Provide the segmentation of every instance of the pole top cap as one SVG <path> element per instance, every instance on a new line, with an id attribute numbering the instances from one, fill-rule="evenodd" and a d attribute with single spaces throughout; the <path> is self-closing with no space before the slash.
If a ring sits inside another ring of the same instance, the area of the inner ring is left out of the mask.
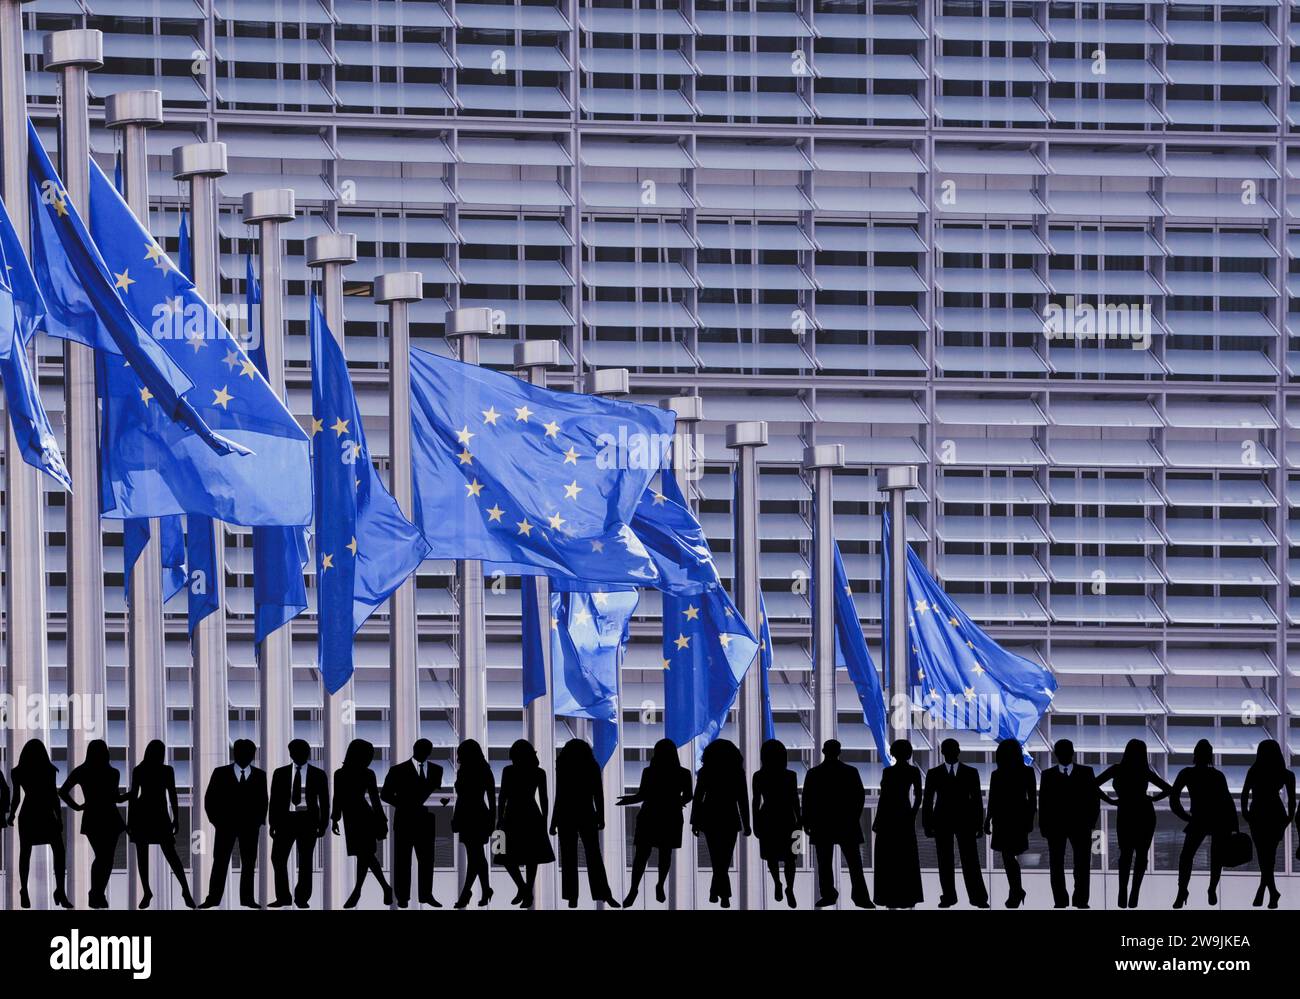
<path id="1" fill-rule="evenodd" d="M 134 123 L 147 128 L 160 125 L 164 122 L 161 91 L 156 90 L 140 90 L 136 91 L 125 91 L 108 95 L 105 101 L 105 122 L 108 128 L 121 128 Z"/>
<path id="2" fill-rule="evenodd" d="M 326 232 L 307 238 L 305 251 L 308 267 L 321 268 L 331 263 L 343 265 L 355 263 L 357 259 L 357 238 L 354 233 L 340 232 Z"/>
<path id="3" fill-rule="evenodd" d="M 879 469 L 877 473 L 877 487 L 882 491 L 889 492 L 897 490 L 905 491 L 917 488 L 919 483 L 917 465 L 900 465 L 898 466 L 889 466 Z"/>
<path id="4" fill-rule="evenodd" d="M 242 214 L 245 224 L 253 224 L 263 222 L 290 222 L 296 217 L 295 195 L 293 189 L 283 188 L 281 189 L 267 189 L 246 192 L 243 196 Z"/>
<path id="5" fill-rule="evenodd" d="M 452 338 L 474 335 L 493 335 L 500 332 L 502 324 L 494 319 L 494 310 L 488 307 L 475 307 L 471 308 L 460 308 L 448 311 L 445 316 L 444 327 L 444 338 Z"/>
<path id="6" fill-rule="evenodd" d="M 676 415 L 677 423 L 695 423 L 703 420 L 703 402 L 700 396 L 679 396 L 661 400 L 661 407 L 673 411 Z"/>
<path id="7" fill-rule="evenodd" d="M 628 368 L 606 368 L 589 371 L 587 378 L 587 389 L 590 394 L 602 396 L 625 395 L 630 391 L 630 377 Z"/>
<path id="8" fill-rule="evenodd" d="M 227 148 L 224 142 L 188 144 L 174 148 L 172 154 L 174 179 L 184 180 L 199 176 L 223 176 L 228 173 L 227 156 Z"/>
<path id="9" fill-rule="evenodd" d="M 514 365 L 515 369 L 538 368 L 553 368 L 561 366 L 561 354 L 559 341 L 551 339 L 544 340 L 527 340 L 514 344 Z"/>
<path id="10" fill-rule="evenodd" d="M 846 464 L 845 446 L 841 444 L 810 445 L 804 449 L 802 465 L 805 470 L 813 470 L 823 468 L 843 468 Z"/>
<path id="11" fill-rule="evenodd" d="M 765 446 L 768 442 L 768 424 L 764 421 L 751 421 L 729 424 L 726 428 L 726 447 L 730 449 L 737 449 L 749 446 Z"/>
<path id="12" fill-rule="evenodd" d="M 97 29 L 68 29 L 52 32 L 44 36 L 43 43 L 44 69 L 52 71 L 77 66 L 93 69 L 103 65 L 103 33 Z"/>
<path id="13" fill-rule="evenodd" d="M 373 297 L 377 303 L 386 304 L 397 302 L 415 302 L 423 299 L 423 274 L 418 271 L 404 271 L 379 274 L 375 280 Z"/>

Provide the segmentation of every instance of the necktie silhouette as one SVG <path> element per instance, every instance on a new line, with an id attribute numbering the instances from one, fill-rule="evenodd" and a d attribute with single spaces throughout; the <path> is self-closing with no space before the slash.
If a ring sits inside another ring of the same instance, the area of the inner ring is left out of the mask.
<path id="1" fill-rule="evenodd" d="M 302 772 L 301 767 L 296 767 L 294 779 L 292 787 L 292 804 L 296 806 L 301 803 L 302 791 Z"/>

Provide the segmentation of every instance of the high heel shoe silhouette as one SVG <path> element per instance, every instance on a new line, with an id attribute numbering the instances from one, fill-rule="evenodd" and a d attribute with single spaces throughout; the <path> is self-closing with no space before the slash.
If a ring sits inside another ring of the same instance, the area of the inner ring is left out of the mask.
<path id="1" fill-rule="evenodd" d="M 1274 889 L 1270 889 L 1270 897 L 1267 908 L 1272 909 L 1277 909 L 1280 901 L 1281 895 L 1280 891 Z"/>
<path id="2" fill-rule="evenodd" d="M 30 897 L 26 888 L 22 888 L 20 891 L 20 906 L 24 909 L 30 909 L 31 907 Z"/>
<path id="3" fill-rule="evenodd" d="M 196 903 L 188 889 L 183 889 L 183 902 L 186 907 L 190 909 L 196 909 Z"/>
<path id="4" fill-rule="evenodd" d="M 138 904 L 138 908 L 142 910 L 149 908 L 153 895 L 151 891 L 146 890 L 142 895 Z"/>
<path id="5" fill-rule="evenodd" d="M 1260 886 L 1252 902 L 1252 907 L 1262 907 L 1264 902 L 1265 890 L 1265 886 Z"/>
<path id="6" fill-rule="evenodd" d="M 478 907 L 486 907 L 490 902 L 495 892 L 490 887 L 484 890 L 477 904 Z"/>
<path id="7" fill-rule="evenodd" d="M 465 889 L 457 899 L 453 906 L 454 909 L 463 909 L 467 907 L 471 899 L 471 892 Z"/>
<path id="8" fill-rule="evenodd" d="M 621 906 L 625 909 L 630 907 L 635 903 L 639 893 L 639 889 L 634 887 L 626 894 Z"/>
<path id="9" fill-rule="evenodd" d="M 63 889 L 59 888 L 54 891 L 53 900 L 55 905 L 65 909 L 70 909 L 74 908 L 73 904 L 67 897 Z"/>
<path id="10" fill-rule="evenodd" d="M 358 887 L 347 899 L 344 904 L 344 909 L 351 909 L 356 907 L 360 898 L 360 890 Z"/>

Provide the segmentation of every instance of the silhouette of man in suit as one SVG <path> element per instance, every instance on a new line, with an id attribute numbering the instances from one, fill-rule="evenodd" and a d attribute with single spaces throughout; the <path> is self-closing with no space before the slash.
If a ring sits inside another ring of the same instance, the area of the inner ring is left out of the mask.
<path id="1" fill-rule="evenodd" d="M 433 872 L 436 817 L 427 799 L 441 788 L 443 772 L 442 767 L 429 760 L 433 745 L 428 739 L 419 739 L 414 743 L 412 758 L 389 769 L 380 794 L 381 799 L 393 807 L 394 856 L 393 885 L 398 906 L 405 909 L 409 904 L 411 881 L 411 855 L 414 850 L 418 868 L 418 902 L 441 907 L 433 894 Z"/>
<path id="2" fill-rule="evenodd" d="M 978 908 L 987 908 L 989 904 L 983 879 L 977 842 L 983 827 L 983 797 L 978 772 L 973 768 L 959 762 L 960 747 L 956 739 L 943 740 L 941 751 L 944 762 L 928 771 L 923 794 L 922 823 L 925 835 L 935 840 L 941 887 L 940 909 L 956 905 L 955 875 L 953 847 L 955 837 L 962 868 L 963 877 L 970 902 Z"/>
<path id="3" fill-rule="evenodd" d="M 328 783 L 325 771 L 309 764 L 310 746 L 305 740 L 296 739 L 287 744 L 291 763 L 275 770 L 272 776 L 270 795 L 270 831 L 272 838 L 271 861 L 273 866 L 276 898 L 269 906 L 277 908 L 295 904 L 300 908 L 307 908 L 312 892 L 312 860 L 317 840 L 324 835 L 330 813 Z M 288 867 L 289 854 L 297 846 L 297 879 L 291 897 Z"/>
<path id="4" fill-rule="evenodd" d="M 1074 748 L 1071 741 L 1062 739 L 1054 745 L 1057 766 L 1044 770 L 1041 779 L 1039 798 L 1039 827 L 1049 846 L 1050 881 L 1056 908 L 1064 908 L 1072 902 L 1076 908 L 1089 909 L 1092 832 L 1099 814 L 1100 800 L 1093 768 L 1074 762 Z M 1072 852 L 1074 868 L 1073 895 L 1067 893 L 1065 870 L 1065 852 L 1068 844 Z"/>
<path id="5" fill-rule="evenodd" d="M 218 906 L 223 898 L 228 870 L 236 841 L 239 847 L 240 863 L 240 902 L 244 907 L 261 908 L 256 897 L 256 872 L 261 826 L 267 821 L 268 791 L 265 771 L 252 765 L 256 752 L 255 744 L 249 739 L 238 739 L 233 744 L 231 752 L 233 763 L 215 768 L 210 777 L 204 797 L 205 813 L 215 832 L 212 868 L 207 896 L 198 908 L 212 908 Z"/>
<path id="6" fill-rule="evenodd" d="M 864 876 L 860 847 L 864 840 L 861 821 L 865 803 L 865 790 L 857 768 L 840 761 L 841 745 L 837 740 L 827 740 L 823 747 L 823 762 L 809 769 L 804 782 L 803 816 L 804 824 L 816 852 L 820 896 L 815 904 L 819 908 L 834 905 L 839 896 L 835 882 L 834 849 L 838 846 L 849 868 L 852 900 L 859 908 L 874 908 Z"/>

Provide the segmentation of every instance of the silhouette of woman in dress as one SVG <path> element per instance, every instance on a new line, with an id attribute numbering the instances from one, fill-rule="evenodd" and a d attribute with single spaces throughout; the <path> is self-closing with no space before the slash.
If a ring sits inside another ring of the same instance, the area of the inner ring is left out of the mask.
<path id="1" fill-rule="evenodd" d="M 625 908 L 635 903 L 652 849 L 658 851 L 658 878 L 655 898 L 661 903 L 666 900 L 665 886 L 671 867 L 673 851 L 681 846 L 684 806 L 692 799 L 691 772 L 680 764 L 675 744 L 670 739 L 661 739 L 654 746 L 651 759 L 642 772 L 638 789 L 634 794 L 621 796 L 617 801 L 619 807 L 640 802 L 642 806 L 637 816 L 634 835 L 634 853 L 631 886 L 623 902 Z"/>
<path id="2" fill-rule="evenodd" d="M 990 776 L 988 813 L 985 822 L 985 833 L 991 835 L 991 847 L 1000 852 L 1008 883 L 1009 895 L 1004 905 L 1008 908 L 1018 908 L 1025 899 L 1018 856 L 1028 849 L 1028 837 L 1033 825 L 1036 808 L 1036 789 L 1033 769 L 1025 765 L 1020 744 L 1015 739 L 1004 739 L 998 743 L 995 756 L 996 768 Z"/>
<path id="3" fill-rule="evenodd" d="M 366 740 L 354 739 L 347 748 L 342 766 L 334 772 L 334 799 L 331 819 L 333 835 L 340 835 L 339 820 L 343 820 L 347 854 L 356 858 L 356 883 L 343 908 L 355 908 L 358 903 L 367 872 L 373 872 L 382 889 L 384 906 L 392 905 L 392 890 L 385 878 L 377 854 L 379 841 L 387 837 L 387 819 L 380 803 L 377 781 L 371 766 L 375 755 L 374 746 Z"/>
<path id="4" fill-rule="evenodd" d="M 138 874 L 142 891 L 138 907 L 148 909 L 153 897 L 149 880 L 149 845 L 159 845 L 167 862 L 180 887 L 184 903 L 189 909 L 195 906 L 176 846 L 180 815 L 174 770 L 165 762 L 166 746 L 160 739 L 147 743 L 141 762 L 131 771 L 131 782 L 128 794 L 127 828 L 130 840 L 135 844 Z"/>
<path id="5" fill-rule="evenodd" d="M 796 865 L 795 845 L 802 823 L 796 774 L 788 766 L 788 753 L 784 743 L 772 738 L 760 746 L 760 766 L 752 778 L 753 829 L 759 840 L 761 858 L 766 862 L 773 882 L 776 902 L 785 899 L 791 909 L 797 906 L 794 888 Z"/>
<path id="6" fill-rule="evenodd" d="M 479 743 L 474 740 L 465 740 L 456 748 L 457 771 L 454 784 L 456 796 L 450 827 L 457 835 L 466 853 L 465 881 L 454 908 L 463 909 L 469 904 L 475 880 L 480 882 L 479 907 L 488 906 L 493 894 L 490 884 L 486 847 L 494 829 L 496 810 L 496 792 L 494 775 Z"/>
<path id="7" fill-rule="evenodd" d="M 1295 817 L 1297 804 L 1295 775 L 1286 766 L 1280 745 L 1276 740 L 1266 739 L 1259 744 L 1256 759 L 1247 772 L 1241 794 L 1241 810 L 1249 826 L 1260 871 L 1260 882 L 1252 904 L 1255 908 L 1263 905 L 1265 891 L 1269 894 L 1268 908 L 1277 909 L 1281 896 L 1275 880 L 1276 853 L 1287 827 Z M 1282 801 L 1283 790 L 1286 798 L 1285 806 Z"/>
<path id="8" fill-rule="evenodd" d="M 875 904 L 893 909 L 912 908 L 924 901 L 916 830 L 916 816 L 923 803 L 922 775 L 919 768 L 912 764 L 913 746 L 908 740 L 896 740 L 889 749 L 894 762 L 882 772 L 879 799 L 872 827 L 874 840 Z"/>
<path id="9" fill-rule="evenodd" d="M 605 825 L 601 770 L 589 743 L 581 739 L 569 739 L 556 756 L 555 797 L 550 834 L 559 836 L 562 896 L 571 908 L 577 907 L 579 895 L 579 879 L 577 859 L 577 844 L 581 838 L 585 857 L 592 900 L 618 908 L 618 902 L 613 899 L 602 857 L 599 833 Z"/>
<path id="10" fill-rule="evenodd" d="M 1224 774 L 1213 766 L 1213 746 L 1207 739 L 1200 739 L 1194 747 L 1192 766 L 1181 770 L 1174 781 L 1170 794 L 1170 810 L 1186 823 L 1183 845 L 1179 860 L 1179 886 L 1173 908 L 1181 908 L 1186 904 L 1195 855 L 1205 838 L 1210 838 L 1210 875 L 1208 898 L 1210 905 L 1217 904 L 1217 890 L 1222 872 L 1222 851 L 1226 835 L 1239 831 L 1235 805 Z M 1182 805 L 1181 792 L 1187 790 L 1190 801 L 1190 813 Z"/>
<path id="11" fill-rule="evenodd" d="M 725 739 L 716 739 L 703 749 L 691 812 L 691 825 L 695 835 L 703 834 L 708 847 L 712 873 L 709 901 L 718 903 L 724 908 L 730 908 L 731 888 L 729 872 L 739 833 L 751 835 L 749 799 L 746 783 L 743 757 L 736 745 Z"/>
<path id="12" fill-rule="evenodd" d="M 97 739 L 88 743 L 84 762 L 72 770 L 59 789 L 59 795 L 70 810 L 83 812 L 80 832 L 89 840 L 93 854 L 88 895 L 89 908 L 109 908 L 106 892 L 111 875 L 118 841 L 125 827 L 117 805 L 129 799 L 129 793 L 121 792 L 119 771 L 111 765 L 110 753 L 106 741 Z M 70 792 L 77 786 L 81 789 L 82 803 L 78 804 Z"/>
<path id="13" fill-rule="evenodd" d="M 503 771 L 498 800 L 498 815 L 497 826 L 503 834 L 503 851 L 495 859 L 503 865 L 517 888 L 517 892 L 511 903 L 525 909 L 532 907 L 538 865 L 554 862 L 555 856 L 547 831 L 546 816 L 548 809 L 546 777 L 534 748 L 528 740 L 520 739 L 513 744 L 509 754 L 511 762 Z"/>
<path id="14" fill-rule="evenodd" d="M 32 847 L 47 844 L 51 850 L 54 872 L 53 901 L 60 907 L 73 908 L 65 893 L 66 859 L 62 810 L 56 782 L 57 771 L 50 759 L 47 748 L 40 739 L 31 739 L 22 748 L 18 763 L 11 771 L 13 792 L 8 821 L 12 825 L 16 814 L 18 818 L 20 902 L 22 908 L 30 908 L 28 881 Z"/>
<path id="15" fill-rule="evenodd" d="M 1128 742 L 1119 763 L 1107 767 L 1095 780 L 1099 789 L 1110 781 L 1114 795 L 1101 794 L 1106 801 L 1117 806 L 1117 835 L 1120 853 L 1119 862 L 1119 908 L 1136 908 L 1156 825 L 1154 802 L 1169 794 L 1172 787 L 1149 766 L 1146 742 L 1133 738 Z M 1152 784 L 1159 790 L 1153 796 L 1147 792 Z M 1131 894 L 1129 890 L 1130 875 L 1132 882 Z"/>

